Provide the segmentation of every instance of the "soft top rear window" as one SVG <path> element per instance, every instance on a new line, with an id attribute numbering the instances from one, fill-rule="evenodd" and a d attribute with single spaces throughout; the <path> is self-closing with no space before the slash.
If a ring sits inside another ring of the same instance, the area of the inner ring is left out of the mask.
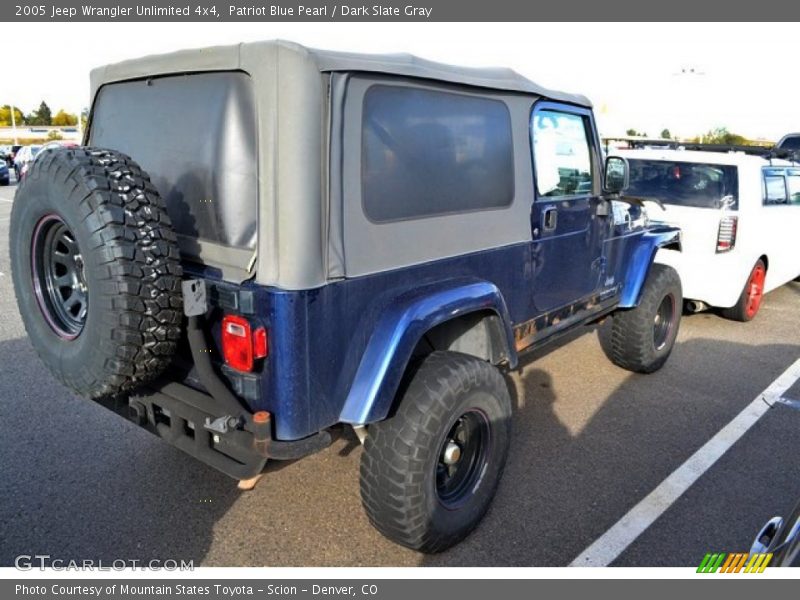
<path id="1" fill-rule="evenodd" d="M 146 170 L 167 205 L 168 212 L 178 234 L 191 242 L 198 239 L 242 249 L 254 250 L 256 241 L 257 205 L 256 117 L 253 91 L 250 76 L 241 72 L 210 72 L 113 83 L 102 87 L 93 106 L 90 145 L 114 149 L 128 154 Z M 182 254 L 192 254 L 192 243 L 182 243 Z"/>
<path id="2" fill-rule="evenodd" d="M 630 159 L 630 186 L 625 195 L 646 198 L 657 198 L 665 204 L 704 208 L 721 208 L 725 206 L 735 210 L 738 206 L 738 174 L 736 166 L 675 161 Z"/>

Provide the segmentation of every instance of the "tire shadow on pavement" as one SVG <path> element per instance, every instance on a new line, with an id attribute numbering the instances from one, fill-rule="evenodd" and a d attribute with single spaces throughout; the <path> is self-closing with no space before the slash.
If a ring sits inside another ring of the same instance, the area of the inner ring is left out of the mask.
<path id="1" fill-rule="evenodd" d="M 476 531 L 462 543 L 439 555 L 420 556 L 420 564 L 434 566 L 564 566 L 601 535 L 743 409 L 800 355 L 800 345 L 776 344 L 754 346 L 711 339 L 691 339 L 678 344 L 663 370 L 651 375 L 628 374 L 610 395 L 588 393 L 586 398 L 564 396 L 561 390 L 569 386 L 568 377 L 598 377 L 593 373 L 585 375 L 586 365 L 576 364 L 570 375 L 560 368 L 556 379 L 551 371 L 528 359 L 522 363 L 520 381 L 510 387 L 515 393 L 514 432 L 509 460 L 495 501 Z M 585 402 L 591 416 L 576 430 L 574 423 L 565 423 L 562 415 L 581 414 L 580 403 Z M 557 358 L 569 360 L 571 353 L 566 349 Z M 597 361 L 605 359 L 598 349 Z"/>

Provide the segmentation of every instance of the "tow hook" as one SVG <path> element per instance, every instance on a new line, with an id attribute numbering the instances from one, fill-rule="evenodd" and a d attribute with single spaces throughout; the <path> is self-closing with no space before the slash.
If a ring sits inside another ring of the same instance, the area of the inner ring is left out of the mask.
<path id="1" fill-rule="evenodd" d="M 242 423 L 241 417 L 234 417 L 228 415 L 219 417 L 213 420 L 209 417 L 205 418 L 204 428 L 210 431 L 220 434 L 226 434 L 231 429 L 237 429 Z"/>

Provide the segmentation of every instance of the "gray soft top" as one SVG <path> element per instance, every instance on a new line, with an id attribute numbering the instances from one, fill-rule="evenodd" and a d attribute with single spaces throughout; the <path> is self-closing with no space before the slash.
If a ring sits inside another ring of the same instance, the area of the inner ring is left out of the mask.
<path id="1" fill-rule="evenodd" d="M 256 138 L 259 160 L 256 178 L 258 205 L 257 214 L 245 218 L 258 220 L 255 247 L 231 246 L 205 239 L 188 239 L 192 257 L 221 270 L 224 280 L 239 281 L 254 277 L 257 283 L 287 289 L 308 289 L 326 284 L 329 279 L 420 263 L 530 238 L 530 227 L 526 224 L 532 199 L 526 196 L 526 186 L 521 186 L 511 209 L 498 211 L 490 227 L 485 213 L 415 220 L 403 226 L 362 223 L 347 238 L 367 239 L 366 230 L 378 240 L 395 235 L 404 252 L 381 240 L 387 260 L 375 268 L 356 270 L 344 264 L 339 186 L 329 179 L 324 157 L 330 125 L 324 109 L 330 92 L 325 75 L 333 73 L 378 74 L 457 84 L 486 90 L 490 94 L 510 94 L 509 102 L 525 105 L 515 126 L 520 148 L 526 147 L 530 100 L 544 98 L 590 108 L 587 98 L 545 89 L 509 69 L 456 67 L 420 59 L 407 54 L 369 55 L 314 50 L 286 41 L 267 41 L 189 50 L 126 61 L 94 69 L 91 74 L 92 116 L 100 90 L 106 84 L 198 73 L 240 71 L 249 75 L 255 108 Z M 406 240 L 440 238 L 439 232 L 446 226 L 453 232 L 446 245 L 408 244 Z M 528 160 L 518 160 L 519 175 L 530 181 Z M 103 142 L 111 147 L 124 149 L 124 139 Z M 192 202 L 201 200 L 182 188 L 180 192 Z M 223 207 L 238 219 L 238 206 Z M 474 231 L 495 232 L 477 240 Z M 91 117 L 86 142 L 93 142 Z"/>
<path id="2" fill-rule="evenodd" d="M 312 49 L 295 43 L 282 40 L 275 40 L 179 51 L 166 54 L 142 57 L 96 68 L 91 72 L 92 98 L 100 86 L 110 82 L 171 73 L 221 69 L 235 67 L 246 70 L 247 58 L 262 52 L 267 56 L 278 50 L 300 54 L 306 64 L 310 62 L 321 72 L 337 72 L 354 71 L 393 74 L 461 84 L 484 88 L 529 93 L 542 97 L 591 108 L 591 102 L 583 95 L 565 93 L 548 89 L 537 84 L 509 68 L 476 68 L 450 65 L 427 60 L 408 54 L 363 54 Z"/>

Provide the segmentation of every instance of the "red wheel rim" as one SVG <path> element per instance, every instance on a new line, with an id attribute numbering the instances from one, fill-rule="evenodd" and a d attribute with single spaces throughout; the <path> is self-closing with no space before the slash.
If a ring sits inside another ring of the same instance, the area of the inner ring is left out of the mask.
<path id="1" fill-rule="evenodd" d="M 752 272 L 747 284 L 747 296 L 746 313 L 749 318 L 753 318 L 759 310 L 764 291 L 764 284 L 766 271 L 763 265 L 759 262 Z"/>

